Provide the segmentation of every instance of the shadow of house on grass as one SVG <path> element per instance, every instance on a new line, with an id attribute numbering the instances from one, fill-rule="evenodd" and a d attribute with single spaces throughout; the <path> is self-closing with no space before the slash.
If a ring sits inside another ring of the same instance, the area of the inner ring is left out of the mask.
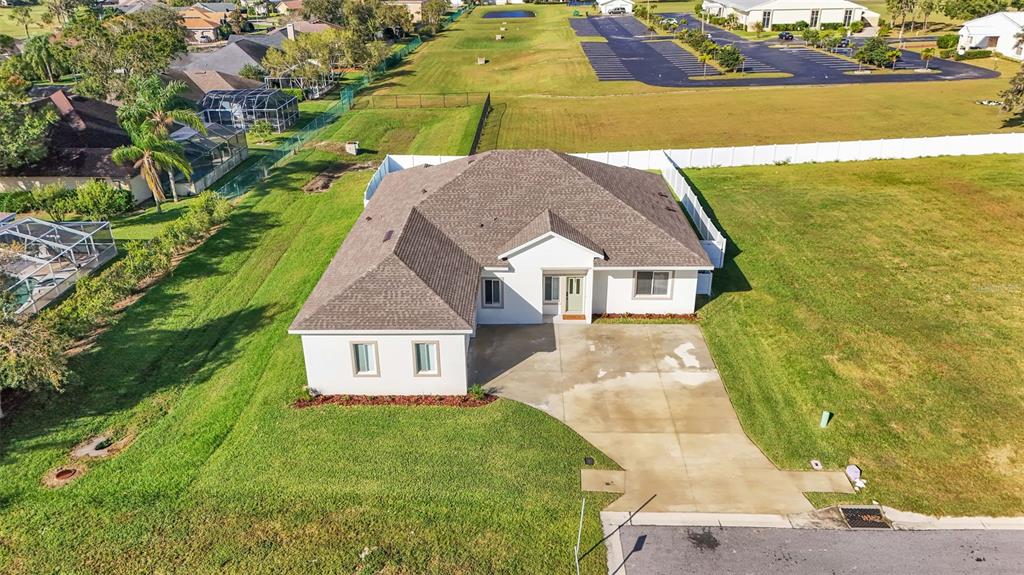
<path id="1" fill-rule="evenodd" d="M 752 287 L 735 260 L 743 251 L 741 247 L 728 232 L 723 225 L 699 188 L 685 173 L 681 172 L 686 182 L 694 193 L 703 209 L 717 229 L 721 231 L 726 240 L 726 252 L 722 268 L 714 270 L 711 296 L 697 296 L 697 312 L 702 307 L 724 293 L 752 291 Z"/>

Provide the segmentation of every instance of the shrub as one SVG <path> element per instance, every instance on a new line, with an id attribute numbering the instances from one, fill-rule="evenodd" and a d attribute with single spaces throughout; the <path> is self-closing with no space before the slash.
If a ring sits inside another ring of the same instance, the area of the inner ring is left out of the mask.
<path id="1" fill-rule="evenodd" d="M 802 31 L 801 38 L 806 42 L 811 45 L 815 45 L 819 42 L 821 34 L 818 30 L 811 28 L 807 28 Z"/>
<path id="2" fill-rule="evenodd" d="M 298 88 L 284 88 L 280 90 L 284 93 L 289 94 L 295 97 L 299 102 L 304 101 L 305 95 L 302 89 Z"/>
<path id="3" fill-rule="evenodd" d="M 8 192 L 0 192 L 0 212 L 9 212 L 16 213 L 28 211 L 34 208 L 33 198 L 31 192 L 26 190 L 17 190 Z"/>
<path id="4" fill-rule="evenodd" d="M 727 71 L 734 71 L 741 68 L 745 59 L 742 55 L 739 49 L 731 45 L 720 48 L 717 53 L 716 58 L 720 65 Z"/>
<path id="5" fill-rule="evenodd" d="M 797 21 L 799 22 L 788 24 L 771 24 L 771 30 L 779 32 L 786 31 L 794 32 L 795 31 L 802 31 L 809 28 L 809 24 L 804 21 Z"/>
<path id="6" fill-rule="evenodd" d="M 113 215 L 122 213 L 129 210 L 133 204 L 133 197 L 129 190 L 113 186 L 106 181 L 95 180 L 79 186 L 75 192 L 74 207 L 76 212 L 92 219 L 108 219 Z"/>
<path id="7" fill-rule="evenodd" d="M 68 215 L 74 211 L 74 191 L 59 183 L 52 183 L 34 188 L 31 193 L 34 206 L 46 212 L 53 221 L 64 221 Z"/>
<path id="8" fill-rule="evenodd" d="M 861 21 L 852 21 L 849 27 L 851 33 L 856 34 L 861 32 L 865 29 L 865 24 Z"/>
<path id="9" fill-rule="evenodd" d="M 479 384 L 474 384 L 468 388 L 467 393 L 472 399 L 477 400 L 482 400 L 486 398 L 487 392 L 483 386 Z"/>
<path id="10" fill-rule="evenodd" d="M 944 34 L 946 35 L 939 36 L 936 41 L 936 44 L 939 49 L 949 49 L 956 48 L 959 42 L 959 34 Z"/>
<path id="11" fill-rule="evenodd" d="M 840 23 L 836 22 L 830 23 L 823 23 L 819 26 L 821 30 L 842 30 L 846 28 Z"/>
<path id="12" fill-rule="evenodd" d="M 976 49 L 974 50 L 968 50 L 962 54 L 958 54 L 956 57 L 956 60 L 965 60 L 986 58 L 992 56 L 993 51 L 985 49 Z"/>
<path id="13" fill-rule="evenodd" d="M 944 59 L 955 58 L 956 56 L 956 48 L 950 48 L 948 49 L 943 49 L 939 51 L 939 57 Z"/>

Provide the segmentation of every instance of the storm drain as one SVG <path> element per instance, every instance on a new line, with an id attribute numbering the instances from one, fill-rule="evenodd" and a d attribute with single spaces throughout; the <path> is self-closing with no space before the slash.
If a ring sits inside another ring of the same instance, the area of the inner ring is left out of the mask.
<path id="1" fill-rule="evenodd" d="M 885 518 L 881 509 L 876 507 L 839 507 L 845 521 L 850 528 L 857 529 L 891 529 L 891 526 Z"/>

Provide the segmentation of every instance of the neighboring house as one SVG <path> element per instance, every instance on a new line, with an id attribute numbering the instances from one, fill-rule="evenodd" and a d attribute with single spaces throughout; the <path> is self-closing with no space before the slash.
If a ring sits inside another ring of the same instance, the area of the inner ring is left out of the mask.
<path id="1" fill-rule="evenodd" d="M 204 17 L 183 17 L 182 20 L 184 26 L 188 31 L 190 35 L 189 42 L 196 43 L 207 43 L 217 41 L 220 37 L 219 30 L 222 24 L 220 21 Z"/>
<path id="2" fill-rule="evenodd" d="M 149 10 L 156 7 L 163 7 L 167 8 L 169 6 L 158 0 L 121 0 L 116 4 L 116 9 L 122 13 L 129 14 Z"/>
<path id="3" fill-rule="evenodd" d="M 68 94 L 63 88 L 51 89 L 31 105 L 40 106 L 52 105 L 60 117 L 48 132 L 48 155 L 38 162 L 7 172 L 0 172 L 0 192 L 31 188 L 52 183 L 75 187 L 92 180 L 105 180 L 118 187 L 130 190 L 137 204 L 150 199 L 152 195 L 145 180 L 135 167 L 116 164 L 110 159 L 114 148 L 131 143 L 131 139 L 118 123 L 115 107 L 105 102 Z M 244 131 L 220 126 L 206 126 L 211 133 L 205 137 L 176 130 L 171 136 L 183 145 L 186 158 L 194 170 L 190 179 L 179 173 L 175 174 L 178 195 L 199 193 L 215 181 L 211 174 L 218 177 L 245 159 L 249 155 Z M 170 180 L 167 174 L 160 174 L 166 190 Z"/>
<path id="4" fill-rule="evenodd" d="M 632 14 L 634 4 L 633 0 L 598 0 L 597 4 L 602 14 Z"/>
<path id="5" fill-rule="evenodd" d="M 388 3 L 400 5 L 406 8 L 411 14 L 414 23 L 419 23 L 422 19 L 422 8 L 424 0 L 388 0 Z"/>
<path id="6" fill-rule="evenodd" d="M 303 4 L 303 0 L 283 0 L 277 4 L 277 12 L 284 15 L 301 12 Z"/>
<path id="7" fill-rule="evenodd" d="M 302 338 L 308 384 L 312 394 L 464 394 L 467 389 L 467 359 L 476 327 L 483 324 L 589 323 L 594 315 L 608 313 L 686 314 L 694 311 L 699 276 L 714 269 L 689 221 L 661 175 L 629 168 L 622 168 L 546 150 L 491 151 L 437 165 L 411 168 L 386 175 L 289 329 Z"/>
<path id="8" fill-rule="evenodd" d="M 40 107 L 52 105 L 60 117 L 51 128 L 48 135 L 48 155 L 40 161 L 14 170 L 0 173 L 0 192 L 23 189 L 59 182 L 71 187 L 96 179 L 105 180 L 118 187 L 130 189 L 137 203 L 152 197 L 145 181 L 134 168 L 113 163 L 109 157 L 113 149 L 132 142 L 117 121 L 116 107 L 101 101 L 74 96 L 61 89 L 45 91 L 32 105 Z"/>
<path id="9" fill-rule="evenodd" d="M 209 70 L 169 70 L 163 75 L 165 79 L 180 81 L 187 87 L 181 96 L 189 100 L 196 102 L 203 99 L 210 92 L 220 90 L 234 90 L 258 88 L 262 86 L 262 82 L 227 73 Z"/>
<path id="10" fill-rule="evenodd" d="M 197 105 L 204 121 L 245 130 L 249 129 L 256 122 L 262 120 L 268 121 L 277 133 L 286 130 L 295 124 L 299 118 L 298 101 L 295 96 L 276 89 L 262 88 L 236 90 L 218 90 L 209 92 Z"/>
<path id="11" fill-rule="evenodd" d="M 959 32 L 958 52 L 962 53 L 970 49 L 988 49 L 1007 57 L 1019 60 L 1024 59 L 1024 38 L 1019 38 L 1018 34 L 1024 34 L 1024 12 L 1001 12 L 965 22 Z"/>
<path id="12" fill-rule="evenodd" d="M 213 71 L 237 75 L 245 65 L 250 64 L 259 67 L 263 58 L 271 46 L 243 37 L 243 38 L 211 51 L 205 52 L 191 52 L 181 56 L 174 60 L 169 67 L 174 70 L 182 70 L 189 71 L 198 70 Z"/>
<path id="13" fill-rule="evenodd" d="M 749 30 L 753 30 L 758 22 L 762 25 L 764 30 L 770 30 L 773 24 L 794 24 L 798 22 L 807 22 L 811 28 L 818 28 L 823 24 L 839 24 L 847 27 L 853 22 L 860 21 L 872 26 L 878 26 L 879 14 L 848 0 L 704 0 L 702 6 L 704 11 L 710 15 L 724 17 L 735 15 L 739 23 Z"/>

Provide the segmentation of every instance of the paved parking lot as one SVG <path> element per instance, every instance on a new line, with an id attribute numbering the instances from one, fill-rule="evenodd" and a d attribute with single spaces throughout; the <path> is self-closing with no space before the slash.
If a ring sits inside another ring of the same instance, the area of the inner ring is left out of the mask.
<path id="1" fill-rule="evenodd" d="M 997 77 L 996 72 L 960 62 L 933 59 L 930 66 L 936 73 L 880 74 L 850 75 L 862 67 L 857 62 L 802 46 L 798 41 L 788 48 L 778 48 L 775 41 L 750 41 L 715 26 L 705 25 L 705 29 L 718 44 L 737 46 L 746 58 L 744 71 L 756 73 L 748 77 L 731 79 L 698 79 L 704 68 L 693 54 L 675 44 L 668 36 L 654 36 L 633 16 L 600 16 L 596 17 L 569 19 L 573 28 L 579 37 L 604 37 L 606 42 L 583 42 L 583 48 L 600 80 L 633 80 L 656 86 L 677 87 L 765 86 L 778 85 L 847 84 L 960 80 Z M 902 61 L 897 63 L 896 70 L 911 70 L 925 67 L 915 52 L 903 51 Z M 700 29 L 701 24 L 689 14 L 678 13 L 663 15 L 676 18 L 687 27 Z M 757 77 L 757 73 L 779 73 L 787 73 L 789 77 Z M 722 76 L 717 70 L 709 65 L 708 75 Z"/>

